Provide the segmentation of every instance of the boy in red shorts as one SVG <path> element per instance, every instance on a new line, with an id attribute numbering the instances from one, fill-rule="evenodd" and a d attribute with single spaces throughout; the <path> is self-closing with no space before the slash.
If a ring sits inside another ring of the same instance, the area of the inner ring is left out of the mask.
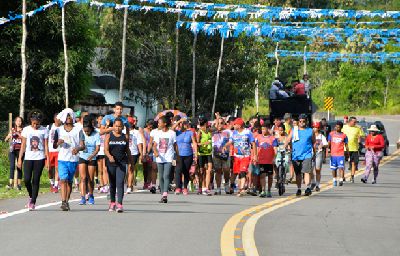
<path id="1" fill-rule="evenodd" d="M 58 186 L 59 179 L 58 174 L 58 148 L 54 149 L 53 146 L 55 140 L 58 141 L 57 130 L 61 125 L 61 121 L 56 118 L 57 114 L 55 114 L 54 117 L 54 123 L 48 126 L 49 134 L 48 142 L 49 154 L 49 160 L 50 160 L 48 164 L 49 168 L 49 177 L 51 185 L 50 190 L 53 193 L 57 193 L 59 189 Z"/>
<path id="2" fill-rule="evenodd" d="M 245 195 L 244 187 L 249 166 L 251 161 L 258 162 L 257 153 L 255 142 L 253 135 L 251 131 L 244 128 L 245 123 L 242 118 L 236 118 L 234 122 L 234 130 L 230 138 L 229 143 L 226 144 L 224 148 L 229 150 L 229 146 L 232 145 L 234 149 L 233 154 L 234 159 L 233 166 L 233 175 L 235 176 L 239 175 L 239 189 L 238 196 L 242 196 Z"/>

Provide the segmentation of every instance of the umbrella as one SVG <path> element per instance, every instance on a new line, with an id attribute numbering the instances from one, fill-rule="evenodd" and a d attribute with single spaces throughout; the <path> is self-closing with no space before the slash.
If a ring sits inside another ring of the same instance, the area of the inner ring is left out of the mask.
<path id="1" fill-rule="evenodd" d="M 172 112 L 174 116 L 180 116 L 182 118 L 187 118 L 187 115 L 184 113 L 178 110 L 165 110 L 157 114 L 157 116 L 153 119 L 156 121 L 167 113 L 170 112 Z"/>

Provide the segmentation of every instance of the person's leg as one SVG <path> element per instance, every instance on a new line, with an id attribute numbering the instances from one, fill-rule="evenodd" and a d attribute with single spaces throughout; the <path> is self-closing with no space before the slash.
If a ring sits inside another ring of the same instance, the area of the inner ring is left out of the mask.
<path id="1" fill-rule="evenodd" d="M 268 173 L 268 192 L 271 192 L 271 189 L 273 181 L 273 173 L 269 172 L 271 173 Z"/>
<path id="2" fill-rule="evenodd" d="M 22 168 L 16 167 L 17 169 L 17 185 L 19 190 L 21 189 L 22 173 Z M 17 161 L 19 157 L 19 151 L 14 151 L 15 159 Z M 24 154 L 22 157 L 22 160 L 24 160 Z"/>
<path id="3" fill-rule="evenodd" d="M 296 177 L 296 182 L 298 190 L 302 189 L 301 188 L 302 180 L 302 172 L 301 174 L 302 163 L 299 161 L 292 161 L 294 169 L 294 170 Z"/>
<path id="4" fill-rule="evenodd" d="M 370 174 L 371 169 L 373 166 L 373 155 L 372 151 L 368 150 L 367 151 L 365 154 L 365 160 L 366 164 L 364 173 L 364 177 L 363 176 L 362 182 L 363 180 L 367 181 Z"/>
<path id="5" fill-rule="evenodd" d="M 35 160 L 33 164 L 33 170 L 32 189 L 32 203 L 35 204 L 36 204 L 36 200 L 38 196 L 40 185 L 40 179 L 43 169 L 45 165 L 45 161 L 44 159 L 42 160 Z"/>
<path id="6" fill-rule="evenodd" d="M 102 159 L 103 171 L 103 182 L 104 186 L 106 186 L 108 191 L 108 187 L 110 182 L 109 183 L 108 167 L 106 164 L 105 158 Z"/>
<path id="7" fill-rule="evenodd" d="M 124 193 L 124 182 L 126 174 L 126 165 L 124 164 L 119 164 L 116 168 L 116 174 L 115 172 L 116 179 L 117 197 L 117 202 L 122 205 Z"/>
<path id="8" fill-rule="evenodd" d="M 375 184 L 379 173 L 379 166 L 381 157 L 379 153 L 375 153 L 374 151 L 373 155 L 373 159 L 374 175 L 374 179 L 373 181 Z"/>
<path id="9" fill-rule="evenodd" d="M 84 198 L 87 190 L 86 183 L 88 168 L 87 164 L 85 163 L 80 163 L 78 169 L 79 169 L 80 183 L 80 193 L 82 198 Z"/>
<path id="10" fill-rule="evenodd" d="M 156 183 L 158 171 L 157 169 L 158 167 L 157 163 L 153 161 L 151 165 L 151 174 L 152 172 L 151 179 L 152 187 L 156 187 Z"/>
<path id="11" fill-rule="evenodd" d="M 262 192 L 266 192 L 266 176 L 267 176 L 265 171 L 262 171 L 260 174 L 260 180 L 262 191 Z"/>
<path id="12" fill-rule="evenodd" d="M 25 160 L 24 163 L 24 182 L 28 192 L 30 198 L 32 198 L 32 182 L 33 166 L 33 160 Z"/>
<path id="13" fill-rule="evenodd" d="M 102 187 L 104 186 L 103 177 L 103 162 L 102 160 L 104 159 L 97 159 L 98 176 L 99 182 L 100 183 L 99 186 Z"/>
<path id="14" fill-rule="evenodd" d="M 168 162 L 166 163 L 164 163 L 163 178 L 164 182 L 163 187 L 164 185 L 163 191 L 164 189 L 163 196 L 167 196 L 168 192 L 168 188 L 170 183 L 170 175 L 172 168 L 172 164 Z"/>
<path id="15" fill-rule="evenodd" d="M 157 163 L 157 167 L 158 171 L 159 181 L 160 191 L 163 196 L 165 192 L 167 194 L 168 191 L 168 186 L 169 184 L 166 186 L 167 188 L 165 191 L 164 188 L 164 163 Z"/>
<path id="16" fill-rule="evenodd" d="M 94 166 L 94 161 L 91 166 L 89 163 L 88 170 L 88 180 L 89 194 L 92 195 L 93 195 L 94 191 L 94 182 L 96 170 L 97 168 L 95 164 Z"/>
<path id="17" fill-rule="evenodd" d="M 133 188 L 134 178 L 134 171 L 132 167 L 131 169 L 131 164 L 128 164 L 127 177 L 127 187 L 132 189 Z"/>
<path id="18" fill-rule="evenodd" d="M 14 183 L 14 176 L 16 165 L 16 156 L 14 152 L 14 151 L 10 152 L 9 153 L 10 168 L 9 179 L 9 184 L 10 188 L 12 188 Z"/>
<path id="19" fill-rule="evenodd" d="M 175 170 L 175 176 L 176 192 L 179 192 L 182 188 L 182 175 L 184 162 L 183 158 L 185 158 L 181 156 L 177 158 L 177 164 Z"/>
<path id="20" fill-rule="evenodd" d="M 182 159 L 183 164 L 182 167 L 183 167 L 182 171 L 184 179 L 183 188 L 186 189 L 187 189 L 189 181 L 189 176 L 190 176 L 189 172 L 193 162 L 193 156 L 187 156 Z"/>
<path id="21" fill-rule="evenodd" d="M 211 189 L 210 185 L 211 183 L 212 167 L 212 162 L 210 161 L 208 161 L 207 166 L 205 178 L 206 182 L 205 180 L 205 188 L 206 186 L 207 190 L 210 190 Z"/>
<path id="22" fill-rule="evenodd" d="M 80 185 L 79 178 L 79 168 L 77 168 L 74 174 L 74 179 L 75 191 L 73 192 L 79 192 L 77 191 L 79 188 L 79 183 Z M 83 192 L 86 193 L 86 191 Z"/>
<path id="23" fill-rule="evenodd" d="M 344 177 L 344 168 L 339 168 L 339 177 Z"/>
<path id="24" fill-rule="evenodd" d="M 116 171 L 117 167 L 113 165 L 108 165 L 107 168 L 108 178 L 110 189 L 110 201 L 111 203 L 115 203 L 116 201 Z"/>

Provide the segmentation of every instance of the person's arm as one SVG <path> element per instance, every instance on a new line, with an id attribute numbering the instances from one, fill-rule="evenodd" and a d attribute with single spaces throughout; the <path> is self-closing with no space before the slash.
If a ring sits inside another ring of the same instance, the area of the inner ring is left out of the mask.
<path id="1" fill-rule="evenodd" d="M 317 151 L 315 150 L 317 150 L 315 145 L 316 143 L 316 139 L 314 131 L 312 134 L 312 142 L 314 155 Z"/>
<path id="2" fill-rule="evenodd" d="M 158 158 L 159 154 L 157 147 L 158 146 L 157 142 L 154 141 L 153 144 L 153 153 L 156 158 L 157 156 Z"/>
<path id="3" fill-rule="evenodd" d="M 286 139 L 284 146 L 284 148 L 287 148 L 291 141 L 293 136 L 293 132 L 290 132 Z"/>
<path id="4" fill-rule="evenodd" d="M 104 145 L 104 152 L 107 157 L 111 163 L 114 163 L 115 161 L 112 155 L 110 154 L 109 149 L 109 144 L 110 136 L 108 133 L 105 138 Z"/>
<path id="5" fill-rule="evenodd" d="M 21 147 L 20 149 L 19 156 L 17 164 L 18 168 L 22 169 L 22 159 L 24 154 L 26 150 L 26 139 L 23 135 L 22 137 Z"/>
<path id="6" fill-rule="evenodd" d="M 43 142 L 44 144 L 44 149 L 47 162 L 46 161 L 47 165 L 48 170 L 50 170 L 50 158 L 49 151 L 48 142 L 48 138 L 45 138 Z"/>
<path id="7" fill-rule="evenodd" d="M 380 143 L 373 148 L 379 150 L 380 150 L 380 151 L 384 149 L 385 145 L 385 141 L 383 136 L 380 134 L 376 136 L 379 136 L 378 143 Z"/>
<path id="8" fill-rule="evenodd" d="M 131 170 L 133 173 L 134 169 L 134 160 L 129 147 L 129 138 L 126 138 L 126 146 L 125 148 L 128 159 L 128 161 L 130 165 Z"/>
<path id="9" fill-rule="evenodd" d="M 369 141 L 370 136 L 367 136 L 365 140 L 365 148 L 368 150 L 372 150 L 372 148 L 370 144 L 370 139 Z"/>
<path id="10" fill-rule="evenodd" d="M 192 146 L 193 150 L 194 158 L 197 159 L 197 152 L 198 154 L 197 149 L 197 142 L 194 136 L 194 134 L 192 134 L 191 138 L 192 142 Z"/>
<path id="11" fill-rule="evenodd" d="M 80 151 L 81 151 L 85 150 L 86 146 L 85 148 L 84 135 L 82 130 L 80 130 L 79 135 L 79 146 L 72 149 L 72 153 L 73 155 L 77 155 L 79 152 Z"/>
<path id="12" fill-rule="evenodd" d="M 96 145 L 95 149 L 92 154 L 88 157 L 88 161 L 91 161 L 98 153 L 100 149 L 100 145 Z"/>
<path id="13" fill-rule="evenodd" d="M 103 135 L 111 132 L 115 130 L 114 129 L 111 125 L 111 123 L 109 119 L 105 117 L 102 121 L 100 128 L 100 135 Z"/>
<path id="14" fill-rule="evenodd" d="M 12 132 L 11 130 L 5 138 L 4 141 L 7 142 L 11 140 L 12 136 Z"/>

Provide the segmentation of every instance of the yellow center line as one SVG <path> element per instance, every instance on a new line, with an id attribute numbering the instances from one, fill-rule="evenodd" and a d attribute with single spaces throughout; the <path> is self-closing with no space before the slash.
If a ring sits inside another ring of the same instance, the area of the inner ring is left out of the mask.
<path id="1" fill-rule="evenodd" d="M 245 255 L 258 256 L 258 251 L 255 243 L 254 234 L 256 224 L 259 218 L 275 210 L 308 198 L 310 197 L 298 197 L 294 195 L 289 196 L 278 199 L 262 204 L 246 209 L 232 216 L 225 224 L 221 233 L 220 243 L 221 247 L 221 256 L 229 256 L 236 255 L 237 249 L 242 249 L 245 253 Z M 234 231 L 241 231 L 241 229 L 236 226 L 240 223 L 244 223 L 242 233 L 242 240 L 243 248 L 239 248 L 235 248 L 235 239 L 238 239 Z M 312 194 L 312 196 L 333 188 L 332 180 L 320 185 L 321 190 Z M 396 150 L 391 156 L 384 158 L 381 162 L 381 166 L 382 166 L 398 157 L 400 153 L 400 150 Z M 355 173 L 355 177 L 360 175 L 364 172 L 363 168 Z M 351 174 L 347 173 L 346 178 L 350 178 Z M 242 219 L 245 217 L 250 217 L 246 219 Z"/>

